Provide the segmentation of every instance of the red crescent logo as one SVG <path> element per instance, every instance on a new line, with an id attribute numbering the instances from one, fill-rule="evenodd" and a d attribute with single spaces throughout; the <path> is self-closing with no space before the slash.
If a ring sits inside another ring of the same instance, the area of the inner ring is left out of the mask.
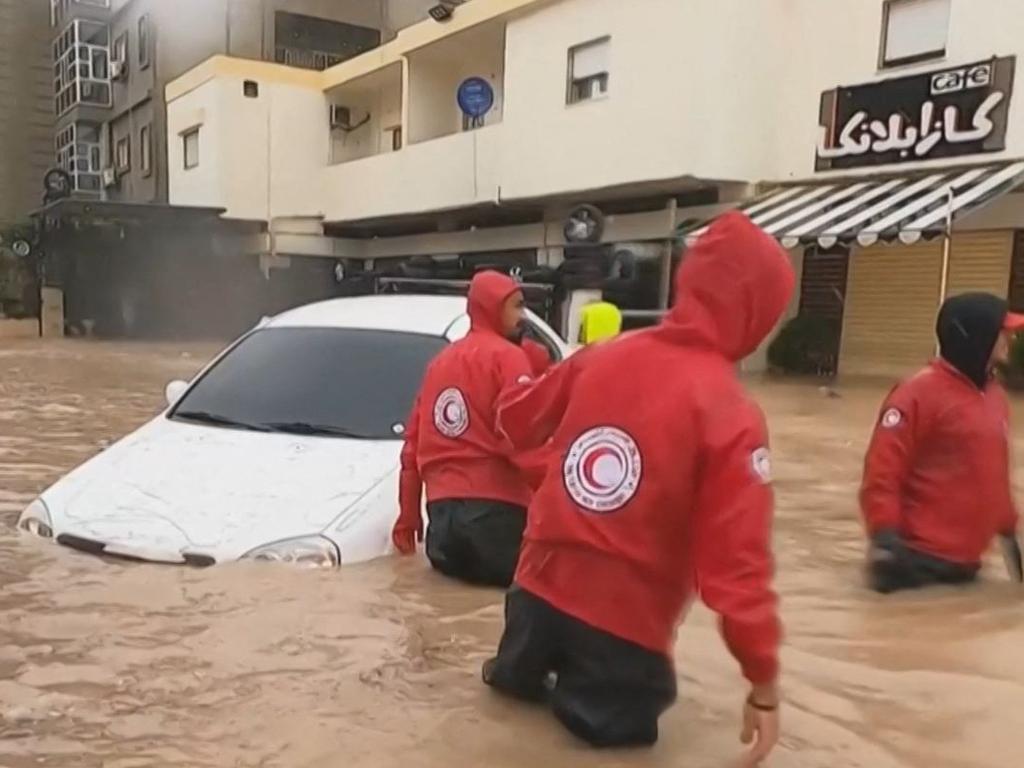
<path id="1" fill-rule="evenodd" d="M 450 438 L 457 438 L 466 432 L 469 426 L 469 413 L 466 401 L 461 391 L 456 388 L 449 388 L 440 393 L 434 405 L 433 413 L 435 428 L 443 435 Z"/>
<path id="2" fill-rule="evenodd" d="M 587 431 L 574 441 L 566 457 L 563 468 L 563 474 L 566 491 L 579 506 L 591 512 L 602 513 L 614 512 L 626 505 L 638 490 L 642 476 L 642 458 L 635 440 L 621 429 L 610 427 L 599 427 Z"/>

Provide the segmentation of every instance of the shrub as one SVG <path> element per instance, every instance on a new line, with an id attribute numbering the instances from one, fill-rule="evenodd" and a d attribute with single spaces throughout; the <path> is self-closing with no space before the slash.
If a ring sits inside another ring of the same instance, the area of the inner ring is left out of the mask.
<path id="1" fill-rule="evenodd" d="M 1012 339 L 1007 362 L 1001 368 L 1001 375 L 1007 387 L 1016 390 L 1024 390 L 1024 334 L 1018 334 Z"/>
<path id="2" fill-rule="evenodd" d="M 837 343 L 840 327 L 837 321 L 817 316 L 804 314 L 793 318 L 784 325 L 768 348 L 768 361 L 771 368 L 788 374 L 803 375 L 831 375 L 835 373 Z"/>

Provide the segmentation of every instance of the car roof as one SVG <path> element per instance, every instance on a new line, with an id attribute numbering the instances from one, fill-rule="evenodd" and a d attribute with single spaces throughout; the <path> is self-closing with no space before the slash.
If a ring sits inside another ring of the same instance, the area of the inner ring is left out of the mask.
<path id="1" fill-rule="evenodd" d="M 443 337 L 451 326 L 466 313 L 466 300 L 464 296 L 390 294 L 332 299 L 292 309 L 270 319 L 264 327 L 319 327 L 369 329 L 423 334 Z"/>

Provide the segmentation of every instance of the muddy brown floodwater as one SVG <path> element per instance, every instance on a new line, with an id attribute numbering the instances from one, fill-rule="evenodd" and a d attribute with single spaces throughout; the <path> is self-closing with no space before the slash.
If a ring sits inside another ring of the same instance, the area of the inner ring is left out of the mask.
<path id="1" fill-rule="evenodd" d="M 720 768 L 737 754 L 738 711 L 744 690 L 706 609 L 695 607 L 676 648 L 681 700 L 662 720 L 662 741 L 652 751 L 598 754 L 579 746 L 539 710 L 497 699 L 479 683 L 479 668 L 501 632 L 501 599 L 497 593 L 458 586 L 433 575 L 422 560 L 383 560 L 334 572 L 302 572 L 260 564 L 200 570 L 108 562 L 19 537 L 12 526 L 20 510 L 47 484 L 159 410 L 166 381 L 193 372 L 213 349 L 74 343 L 7 343 L 0 347 L 0 767 L 52 766 L 117 768 L 227 766 L 462 768 L 470 766 L 656 766 Z M 777 496 L 776 553 L 786 629 L 784 738 L 770 765 L 780 768 L 1006 768 L 1024 764 L 1024 592 L 1009 583 L 996 559 L 979 587 L 882 599 L 861 588 L 859 567 L 862 551 L 854 497 L 864 443 L 883 388 L 847 385 L 838 399 L 822 397 L 813 385 L 753 384 L 772 426 Z"/>

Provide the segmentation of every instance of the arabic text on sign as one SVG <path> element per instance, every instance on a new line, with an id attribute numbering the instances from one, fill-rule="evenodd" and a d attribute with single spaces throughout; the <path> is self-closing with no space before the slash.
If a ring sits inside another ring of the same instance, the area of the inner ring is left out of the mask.
<path id="1" fill-rule="evenodd" d="M 820 144 L 818 150 L 819 157 L 825 159 L 864 155 L 869 153 L 884 154 L 897 151 L 904 159 L 912 153 L 919 158 L 924 158 L 941 143 L 956 144 L 982 141 L 993 133 L 995 126 L 990 116 L 992 112 L 1005 98 L 1004 92 L 995 91 L 981 103 L 971 119 L 969 128 L 961 127 L 960 108 L 954 104 L 946 107 L 939 114 L 933 101 L 927 101 L 922 104 L 917 125 L 908 124 L 902 113 L 893 113 L 886 121 L 869 119 L 868 113 L 863 110 L 854 113 L 843 127 L 836 146 L 830 147 Z M 961 87 L 981 87 L 975 85 Z"/>

